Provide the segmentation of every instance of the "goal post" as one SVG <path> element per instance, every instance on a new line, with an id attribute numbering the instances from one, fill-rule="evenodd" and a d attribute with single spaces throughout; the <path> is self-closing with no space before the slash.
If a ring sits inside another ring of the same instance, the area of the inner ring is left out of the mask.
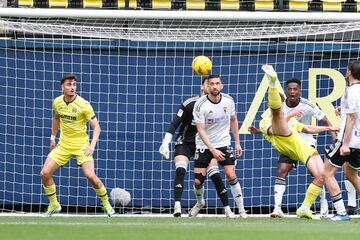
<path id="1" fill-rule="evenodd" d="M 287 78 L 296 77 L 302 80 L 302 95 L 320 106 L 335 126 L 340 122 L 333 112 L 344 90 L 346 67 L 349 61 L 360 58 L 360 15 L 353 13 L 220 12 L 188 11 L 157 11 L 53 9 L 24 9 L 0 8 L 0 211 L 7 212 L 18 211 L 36 213 L 43 211 L 48 202 L 43 190 L 39 173 L 49 151 L 52 115 L 52 100 L 61 94 L 60 79 L 66 72 L 78 75 L 78 94 L 91 102 L 99 121 L 102 131 L 94 156 L 96 172 L 109 191 L 117 186 L 130 192 L 131 200 L 125 211 L 132 213 L 169 213 L 174 203 L 172 187 L 175 170 L 173 161 L 163 159 L 158 152 L 163 136 L 180 104 L 189 97 L 199 93 L 201 77 L 193 74 L 191 67 L 192 59 L 198 55 L 206 55 L 213 60 L 213 73 L 220 74 L 225 84 L 224 91 L 234 97 L 240 125 L 240 139 L 245 153 L 237 161 L 236 172 L 243 190 L 245 208 L 251 213 L 267 214 L 272 210 L 274 185 L 278 154 L 260 135 L 249 135 L 246 128 L 252 124 L 258 125 L 261 115 L 267 108 L 266 94 L 267 82 L 261 69 L 262 64 L 272 64 L 277 71 L 282 88 Z M 73 159 L 55 174 L 58 196 L 65 212 L 90 213 L 100 212 L 101 203 Z M 298 169 L 291 172 L 287 180 L 287 188 L 283 201 L 283 211 L 292 213 L 302 201 L 307 185 L 312 181 L 304 166 L 299 164 Z M 185 209 L 194 205 L 196 200 L 193 191 L 193 161 L 186 176 L 182 204 Z M 207 205 L 203 212 L 213 213 L 222 205 L 210 180 L 205 183 Z M 318 139 L 318 151 L 323 154 L 325 145 L 330 144 L 331 140 L 329 134 L 319 134 Z M 337 176 L 342 185 L 343 176 L 340 172 Z M 236 207 L 229 193 L 232 207 Z M 173 159 L 173 143 L 170 154 Z"/>

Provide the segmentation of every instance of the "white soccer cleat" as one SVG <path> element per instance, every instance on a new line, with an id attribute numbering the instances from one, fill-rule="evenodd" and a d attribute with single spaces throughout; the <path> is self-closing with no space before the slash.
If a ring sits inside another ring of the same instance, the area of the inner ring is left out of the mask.
<path id="1" fill-rule="evenodd" d="M 234 214 L 229 206 L 225 206 L 227 207 L 224 207 L 225 215 L 227 218 L 234 219 L 236 218 L 235 214 Z"/>
<path id="2" fill-rule="evenodd" d="M 321 217 L 325 218 L 326 217 L 327 217 L 329 213 L 328 204 L 327 200 L 321 200 L 321 204 L 320 213 Z"/>
<path id="3" fill-rule="evenodd" d="M 273 82 L 275 82 L 277 79 L 277 74 L 272 66 L 273 65 L 270 65 L 266 64 L 262 66 L 262 69 L 265 73 L 269 79 L 270 80 Z"/>
<path id="4" fill-rule="evenodd" d="M 195 205 L 190 211 L 189 213 L 189 217 L 196 217 L 201 209 L 205 206 L 205 202 L 203 198 L 200 202 L 198 201 Z"/>
<path id="5" fill-rule="evenodd" d="M 284 216 L 284 214 L 282 210 L 280 209 L 282 208 L 274 208 L 273 212 L 270 214 L 270 217 L 273 218 L 283 218 Z"/>
<path id="6" fill-rule="evenodd" d="M 242 218 L 248 218 L 248 216 L 245 210 L 244 211 L 240 211 L 239 213 L 239 217 Z"/>
<path id="7" fill-rule="evenodd" d="M 176 217 L 181 217 L 181 206 L 179 205 L 175 205 L 174 208 L 174 212 L 173 216 Z"/>

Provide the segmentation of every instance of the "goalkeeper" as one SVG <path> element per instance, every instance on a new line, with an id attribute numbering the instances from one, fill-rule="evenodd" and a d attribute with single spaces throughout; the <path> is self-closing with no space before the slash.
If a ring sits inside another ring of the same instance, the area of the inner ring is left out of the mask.
<path id="1" fill-rule="evenodd" d="M 75 75 L 65 75 L 61 81 L 62 95 L 58 97 L 53 101 L 54 115 L 52 127 L 52 131 L 50 141 L 50 152 L 40 173 L 45 191 L 48 197 L 50 203 L 44 216 L 50 216 L 61 211 L 61 206 L 58 201 L 56 194 L 56 187 L 53 178 L 54 172 L 65 165 L 73 156 L 76 156 L 78 165 L 83 169 L 84 174 L 91 183 L 96 193 L 101 199 L 104 210 L 109 217 L 115 213 L 109 201 L 106 189 L 101 181 L 95 173 L 94 166 L 93 153 L 100 134 L 100 126 L 92 107 L 88 101 L 77 95 L 76 90 L 76 79 Z M 89 136 L 87 132 L 87 121 L 93 129 L 93 135 L 91 143 L 89 145 Z M 55 137 L 60 127 L 61 132 L 58 144 L 55 147 Z"/>
<path id="2" fill-rule="evenodd" d="M 164 158 L 169 159 L 169 145 L 176 130 L 176 129 L 180 127 L 175 144 L 175 165 L 176 171 L 174 181 L 174 196 L 175 200 L 174 211 L 174 217 L 181 217 L 181 201 L 184 183 L 184 178 L 188 168 L 189 160 L 194 156 L 196 148 L 195 143 L 195 137 L 197 133 L 196 126 L 192 125 L 193 119 L 193 110 L 195 102 L 199 99 L 199 95 L 188 99 L 182 103 L 177 113 L 173 119 L 164 137 L 162 144 L 159 149 L 159 152 Z M 207 76 L 202 81 L 200 97 L 201 96 L 208 94 Z M 217 162 L 214 158 L 209 167 L 213 166 L 217 166 Z M 196 194 L 202 198 L 203 194 Z M 203 199 L 198 200 L 203 202 Z M 202 189 L 198 191 L 204 191 Z"/>
<path id="3" fill-rule="evenodd" d="M 324 174 L 324 164 L 319 154 L 315 148 L 311 147 L 309 143 L 299 136 L 298 132 L 313 134 L 328 131 L 338 131 L 338 128 L 329 126 L 323 127 L 304 125 L 299 122 L 293 117 L 297 113 L 289 114 L 286 118 L 283 112 L 284 96 L 281 95 L 276 87 L 276 83 L 278 80 L 277 75 L 271 65 L 264 65 L 262 68 L 269 79 L 268 101 L 272 116 L 269 118 L 262 119 L 260 123 L 260 129 L 266 140 L 267 140 L 272 144 L 274 148 L 284 155 L 301 162 L 306 166 L 310 173 L 314 178 L 312 182 L 309 186 L 306 192 L 305 198 L 301 206 L 297 209 L 296 214 L 300 217 L 311 219 L 315 219 L 317 218 L 310 209 L 313 204 L 322 191 L 322 188 L 325 183 Z"/>

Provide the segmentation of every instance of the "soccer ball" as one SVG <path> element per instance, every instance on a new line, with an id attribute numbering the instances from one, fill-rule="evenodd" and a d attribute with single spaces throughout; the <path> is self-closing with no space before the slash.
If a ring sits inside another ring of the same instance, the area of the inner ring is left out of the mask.
<path id="1" fill-rule="evenodd" d="M 198 56 L 194 58 L 192 64 L 192 68 L 195 74 L 200 75 L 207 75 L 211 72 L 212 66 L 212 62 L 208 57 L 204 56 Z"/>
<path id="2" fill-rule="evenodd" d="M 124 207 L 128 205 L 131 200 L 131 196 L 129 192 L 121 188 L 113 188 L 110 193 L 110 197 L 114 205 L 114 206 L 119 207 Z"/>

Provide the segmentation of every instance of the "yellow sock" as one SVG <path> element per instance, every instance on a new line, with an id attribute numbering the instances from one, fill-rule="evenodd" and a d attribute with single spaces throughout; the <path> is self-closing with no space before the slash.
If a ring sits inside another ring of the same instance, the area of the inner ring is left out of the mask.
<path id="1" fill-rule="evenodd" d="M 320 195 L 322 191 L 322 187 L 316 186 L 315 184 L 311 183 L 308 188 L 306 193 L 304 201 L 303 200 L 303 205 L 309 206 L 309 207 L 313 205 L 319 195 Z"/>
<path id="2" fill-rule="evenodd" d="M 103 185 L 100 189 L 96 189 L 94 188 L 95 191 L 97 195 L 101 198 L 102 204 L 104 206 L 108 204 L 109 204 L 109 200 L 106 189 Z"/>
<path id="3" fill-rule="evenodd" d="M 56 187 L 54 183 L 53 185 L 47 186 L 43 185 L 43 186 L 48 198 L 51 205 L 59 205 L 59 203 L 57 199 L 56 192 Z"/>
<path id="4" fill-rule="evenodd" d="M 268 96 L 269 106 L 270 108 L 275 110 L 281 108 L 282 103 L 281 101 L 281 97 L 280 97 L 278 89 L 275 87 L 271 87 L 270 85 L 268 92 Z"/>

